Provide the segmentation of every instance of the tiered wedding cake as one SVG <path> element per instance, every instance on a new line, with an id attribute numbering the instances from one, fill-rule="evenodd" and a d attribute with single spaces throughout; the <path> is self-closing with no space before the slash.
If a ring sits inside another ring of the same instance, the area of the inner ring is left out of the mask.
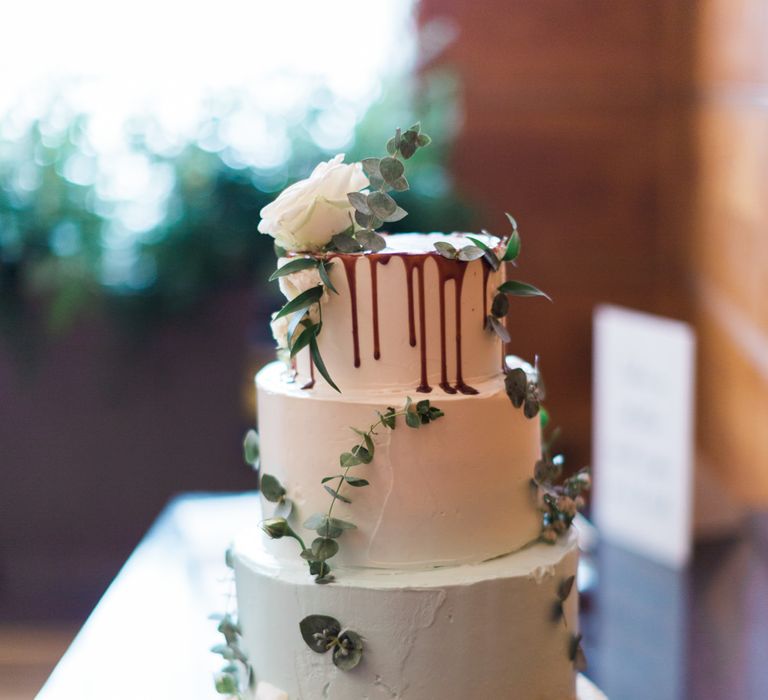
<path id="1" fill-rule="evenodd" d="M 530 285 L 506 280 L 503 259 L 516 259 L 521 244 L 514 222 L 510 237 L 427 234 L 377 235 L 373 229 L 404 214 L 387 193 L 407 187 L 401 164 L 429 140 L 415 127 L 389 141 L 390 157 L 346 166 L 340 157 L 319 166 L 310 178 L 288 189 L 262 213 L 261 230 L 274 235 L 281 249 L 275 276 L 289 301 L 272 322 L 282 360 L 267 366 L 256 376 L 263 500 L 262 535 L 240 540 L 229 555 L 236 577 L 238 620 L 228 615 L 220 625 L 228 643 L 218 650 L 232 661 L 216 681 L 220 691 L 265 700 L 565 700 L 577 698 L 576 671 L 584 659 L 579 644 L 575 577 L 578 557 L 576 538 L 568 529 L 588 478 L 583 472 L 556 486 L 560 463 L 540 437 L 547 420 L 535 368 L 502 356 L 509 297 L 543 294 Z M 259 458 L 255 434 L 245 440 L 250 462 Z M 244 681 L 235 671 L 247 668 Z"/>

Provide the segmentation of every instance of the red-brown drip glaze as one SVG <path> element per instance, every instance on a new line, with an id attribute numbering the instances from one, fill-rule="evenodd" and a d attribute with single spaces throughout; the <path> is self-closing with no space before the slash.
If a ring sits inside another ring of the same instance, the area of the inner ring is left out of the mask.
<path id="1" fill-rule="evenodd" d="M 461 297 L 464 277 L 468 264 L 457 260 L 451 260 L 436 254 L 434 258 L 437 264 L 439 280 L 439 292 L 441 347 L 441 388 L 448 393 L 477 394 L 477 390 L 465 383 L 463 379 L 463 370 L 461 340 Z M 447 369 L 446 326 L 445 295 L 445 286 L 448 280 L 454 280 L 455 302 L 456 384 L 453 388 L 448 382 Z"/>
<path id="2" fill-rule="evenodd" d="M 413 272 L 416 271 L 418 279 L 419 326 L 420 348 L 420 384 L 415 391 L 427 394 L 433 390 L 428 382 L 427 355 L 426 340 L 426 307 L 425 300 L 424 267 L 427 257 L 409 255 L 405 254 L 400 256 L 404 263 L 408 288 L 409 328 L 412 346 L 416 345 L 415 330 L 415 317 L 413 283 Z"/>
<path id="3" fill-rule="evenodd" d="M 380 359 L 380 344 L 379 325 L 378 302 L 377 264 L 385 265 L 389 263 L 391 256 L 385 255 L 372 254 L 368 256 L 370 266 L 371 284 L 372 306 L 373 344 L 373 355 L 376 360 Z"/>
<path id="4" fill-rule="evenodd" d="M 313 388 L 315 384 L 314 364 L 311 353 L 309 354 L 310 374 L 310 380 L 301 387 L 302 390 L 308 390 Z"/>
<path id="5" fill-rule="evenodd" d="M 356 264 L 359 256 L 351 255 L 338 255 L 345 269 L 350 293 L 352 324 L 354 367 L 360 367 L 359 333 L 358 326 L 357 298 L 356 277 Z"/>

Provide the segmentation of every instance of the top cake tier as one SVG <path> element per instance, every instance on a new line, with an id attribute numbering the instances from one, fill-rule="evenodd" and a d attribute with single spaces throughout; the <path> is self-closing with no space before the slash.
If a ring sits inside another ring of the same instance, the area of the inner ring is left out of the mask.
<path id="1" fill-rule="evenodd" d="M 329 277 L 338 294 L 326 290 L 322 300 L 322 330 L 318 338 L 318 348 L 331 377 L 343 393 L 392 389 L 422 392 L 475 393 L 474 385 L 500 373 L 502 351 L 500 339 L 485 326 L 494 290 L 502 283 L 502 270 L 494 271 L 481 259 L 468 262 L 444 257 L 435 251 L 434 243 L 444 240 L 458 249 L 474 244 L 463 234 L 412 234 L 386 235 L 387 247 L 378 253 L 352 254 L 333 253 L 328 256 L 332 262 Z M 296 356 L 297 383 L 321 393 L 334 392 L 313 365 L 306 347 Z M 290 298 L 317 282 L 305 276 L 318 273 L 297 272 L 281 278 L 281 288 Z M 491 236 L 473 236 L 491 247 L 500 242 Z M 294 258 L 280 258 L 279 268 Z"/>

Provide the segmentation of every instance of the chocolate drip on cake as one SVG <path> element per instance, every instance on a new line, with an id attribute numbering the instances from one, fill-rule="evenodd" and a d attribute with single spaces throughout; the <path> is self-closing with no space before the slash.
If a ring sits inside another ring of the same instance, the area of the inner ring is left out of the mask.
<path id="1" fill-rule="evenodd" d="M 351 307 L 353 344 L 354 364 L 355 368 L 360 367 L 359 333 L 358 324 L 357 301 L 356 274 L 356 264 L 359 256 L 351 255 L 338 255 L 339 258 L 344 266 L 349 287 Z"/>
<path id="2" fill-rule="evenodd" d="M 432 389 L 428 382 L 426 343 L 426 312 L 424 278 L 424 266 L 427 256 L 411 256 L 406 254 L 400 256 L 404 263 L 408 288 L 408 310 L 410 342 L 411 346 L 416 346 L 415 327 L 415 317 L 413 283 L 413 274 L 415 269 L 418 277 L 419 330 L 420 342 L 420 384 L 415 391 L 428 394 Z"/>
<path id="3" fill-rule="evenodd" d="M 441 349 L 441 378 L 440 387 L 447 393 L 477 394 L 477 390 L 465 383 L 463 379 L 463 373 L 461 339 L 461 299 L 464 277 L 467 267 L 466 263 L 437 255 L 433 256 L 437 264 L 439 280 L 440 343 Z M 455 296 L 455 326 L 456 384 L 454 388 L 448 381 L 447 362 L 446 315 L 445 292 L 445 287 L 448 280 L 453 280 Z"/>
<path id="4" fill-rule="evenodd" d="M 367 256 L 370 264 L 371 286 L 372 319 L 373 333 L 373 355 L 376 360 L 380 359 L 380 345 L 379 324 L 378 301 L 378 285 L 377 268 L 378 264 L 387 265 L 392 257 L 388 255 L 371 254 Z M 412 345 L 415 345 L 415 339 Z"/>

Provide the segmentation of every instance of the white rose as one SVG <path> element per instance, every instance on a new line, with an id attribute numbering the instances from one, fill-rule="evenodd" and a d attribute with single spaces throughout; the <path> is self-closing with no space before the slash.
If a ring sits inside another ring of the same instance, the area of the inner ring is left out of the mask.
<path id="1" fill-rule="evenodd" d="M 310 251 L 320 249 L 330 241 L 332 236 L 345 230 L 350 226 L 354 211 L 347 198 L 348 193 L 358 191 L 369 185 L 369 181 L 363 172 L 361 163 L 343 164 L 344 154 L 339 154 L 331 160 L 318 164 L 309 178 L 295 183 L 283 191 L 276 199 L 261 210 L 258 230 L 262 233 L 272 235 L 279 246 L 291 251 Z"/>
<path id="2" fill-rule="evenodd" d="M 277 316 L 277 312 L 272 313 L 272 320 L 270 321 L 270 325 L 273 337 L 277 345 L 278 349 L 288 349 L 287 335 L 290 320 L 289 316 L 284 316 L 280 318 L 274 318 Z"/>

